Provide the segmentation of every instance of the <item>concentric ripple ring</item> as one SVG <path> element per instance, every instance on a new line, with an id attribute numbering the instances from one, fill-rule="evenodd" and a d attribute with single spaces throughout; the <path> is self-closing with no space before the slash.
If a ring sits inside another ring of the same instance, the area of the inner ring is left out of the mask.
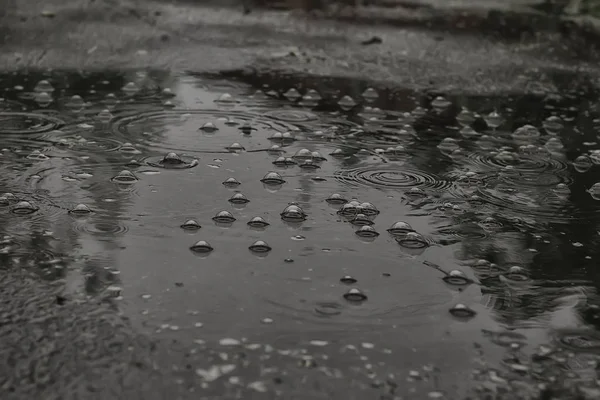
<path id="1" fill-rule="evenodd" d="M 61 127 L 65 124 L 64 121 L 54 117 L 42 114 L 36 113 L 10 112 L 0 112 L 0 134 L 38 134 L 52 131 Z"/>
<path id="2" fill-rule="evenodd" d="M 337 171 L 333 174 L 337 180 L 352 186 L 364 185 L 374 187 L 392 189 L 409 189 L 415 187 L 419 187 L 428 189 L 441 190 L 452 187 L 452 182 L 443 180 L 424 172 L 404 169 L 396 169 L 377 167 L 366 167 Z"/>

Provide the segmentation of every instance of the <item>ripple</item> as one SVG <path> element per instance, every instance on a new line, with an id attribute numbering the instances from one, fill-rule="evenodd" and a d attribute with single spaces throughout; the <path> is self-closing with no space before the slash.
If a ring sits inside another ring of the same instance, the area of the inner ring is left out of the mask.
<path id="1" fill-rule="evenodd" d="M 61 119 L 40 113 L 3 112 L 0 112 L 0 134 L 38 134 L 52 131 L 59 128 L 65 124 Z"/>
<path id="2" fill-rule="evenodd" d="M 409 189 L 414 187 L 418 187 L 437 190 L 442 190 L 450 188 L 453 182 L 442 180 L 425 172 L 403 169 L 395 169 L 376 167 L 375 166 L 336 171 L 334 175 L 336 179 L 346 184 L 353 186 L 357 186 L 364 185 L 374 187 L 389 189 Z"/>
<path id="3" fill-rule="evenodd" d="M 314 121 L 318 119 L 317 115 L 311 112 L 302 110 L 286 109 L 281 110 L 277 110 L 269 111 L 263 114 L 265 117 L 281 121 L 293 123 L 300 123 Z"/>
<path id="4" fill-rule="evenodd" d="M 515 172 L 520 173 L 557 173 L 567 170 L 567 163 L 552 158 L 548 155 L 544 156 L 538 156 L 532 155 L 524 156 L 510 153 L 514 158 L 509 157 L 505 158 L 475 153 L 469 153 L 468 158 L 474 166 L 484 167 L 489 170 L 501 170 L 506 167 L 512 167 Z"/>
<path id="5" fill-rule="evenodd" d="M 73 229 L 78 232 L 103 237 L 112 237 L 112 236 L 125 234 L 128 230 L 128 228 L 123 221 L 117 220 L 110 220 L 106 218 L 90 216 L 89 218 L 79 218 L 74 220 L 73 225 Z"/>
<path id="6" fill-rule="evenodd" d="M 597 331 L 581 329 L 569 329 L 567 330 L 560 330 L 555 333 L 555 339 L 558 345 L 572 351 L 591 353 L 600 353 L 600 335 Z"/>

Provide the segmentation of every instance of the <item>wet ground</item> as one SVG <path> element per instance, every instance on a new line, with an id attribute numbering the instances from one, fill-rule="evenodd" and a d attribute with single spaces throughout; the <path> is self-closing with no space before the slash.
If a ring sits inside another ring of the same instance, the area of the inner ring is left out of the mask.
<path id="1" fill-rule="evenodd" d="M 459 399 L 468 398 L 596 398 L 599 393 L 597 367 L 600 345 L 597 259 L 598 253 L 598 93 L 584 81 L 550 95 L 440 97 L 410 90 L 376 90 L 359 81 L 250 75 L 179 74 L 150 70 L 124 72 L 52 72 L 7 73 L 1 76 L 0 129 L 0 195 L 2 292 L 0 387 L 8 398 L 303 398 Z"/>

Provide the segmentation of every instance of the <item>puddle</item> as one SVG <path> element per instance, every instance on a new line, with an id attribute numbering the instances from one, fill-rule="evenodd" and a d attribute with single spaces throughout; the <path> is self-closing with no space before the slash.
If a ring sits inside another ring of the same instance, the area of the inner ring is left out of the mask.
<path id="1" fill-rule="evenodd" d="M 69 297 L 98 297 L 114 302 L 141 332 L 213 348 L 264 343 L 251 349 L 278 348 L 278 353 L 310 368 L 314 360 L 298 347 L 316 348 L 339 369 L 328 370 L 334 380 L 357 368 L 366 372 L 370 387 L 385 388 L 386 395 L 408 393 L 439 399 L 457 389 L 449 375 L 470 373 L 481 359 L 502 369 L 505 379 L 480 366 L 476 380 L 486 389 L 513 390 L 514 378 L 545 368 L 554 371 L 575 363 L 584 370 L 577 383 L 595 384 L 588 370 L 598 353 L 597 273 L 600 209 L 598 182 L 600 110 L 595 97 L 574 88 L 553 95 L 491 98 L 431 95 L 402 91 L 377 90 L 356 82 L 329 80 L 295 82 L 288 77 L 260 81 L 172 75 L 157 70 L 116 73 L 30 73 L 0 75 L 0 257 L 5 265 L 29 270 L 50 281 L 62 279 Z M 382 349 L 375 358 L 386 374 L 376 375 L 361 354 L 352 362 L 342 350 Z M 225 361 L 221 367 L 198 367 L 198 375 L 208 383 L 234 370 Z M 391 390 L 383 376 L 395 373 L 403 387 Z M 248 382 L 256 393 L 271 390 L 271 383 Z M 547 354 L 538 354 L 541 344 L 549 346 Z M 583 367 L 573 359 L 587 356 Z M 533 383 L 527 390 L 541 392 Z"/>

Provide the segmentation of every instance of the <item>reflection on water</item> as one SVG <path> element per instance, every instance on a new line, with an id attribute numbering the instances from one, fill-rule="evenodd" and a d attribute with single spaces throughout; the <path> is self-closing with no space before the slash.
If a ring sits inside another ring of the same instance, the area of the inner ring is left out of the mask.
<path id="1" fill-rule="evenodd" d="M 251 82 L 254 86 L 190 76 L 175 77 L 161 71 L 134 71 L 125 73 L 20 73 L 0 76 L 0 258 L 5 268 L 26 268 L 47 280 L 61 280 L 73 296 L 95 296 L 115 302 L 140 328 L 190 341 L 242 337 L 284 344 L 321 340 L 342 342 L 357 339 L 382 343 L 392 351 L 439 349 L 435 362 L 444 362 L 453 353 L 479 342 L 484 360 L 496 344 L 504 349 L 501 361 L 508 378 L 501 378 L 482 368 L 475 379 L 488 389 L 509 382 L 511 373 L 518 377 L 577 372 L 564 378 L 588 386 L 596 383 L 588 371 L 600 349 L 600 298 L 597 293 L 600 205 L 594 184 L 598 183 L 600 110 L 595 95 L 572 86 L 559 93 L 533 97 L 488 98 L 427 95 L 404 91 L 384 91 L 333 79 L 296 84 L 283 78 Z"/>

